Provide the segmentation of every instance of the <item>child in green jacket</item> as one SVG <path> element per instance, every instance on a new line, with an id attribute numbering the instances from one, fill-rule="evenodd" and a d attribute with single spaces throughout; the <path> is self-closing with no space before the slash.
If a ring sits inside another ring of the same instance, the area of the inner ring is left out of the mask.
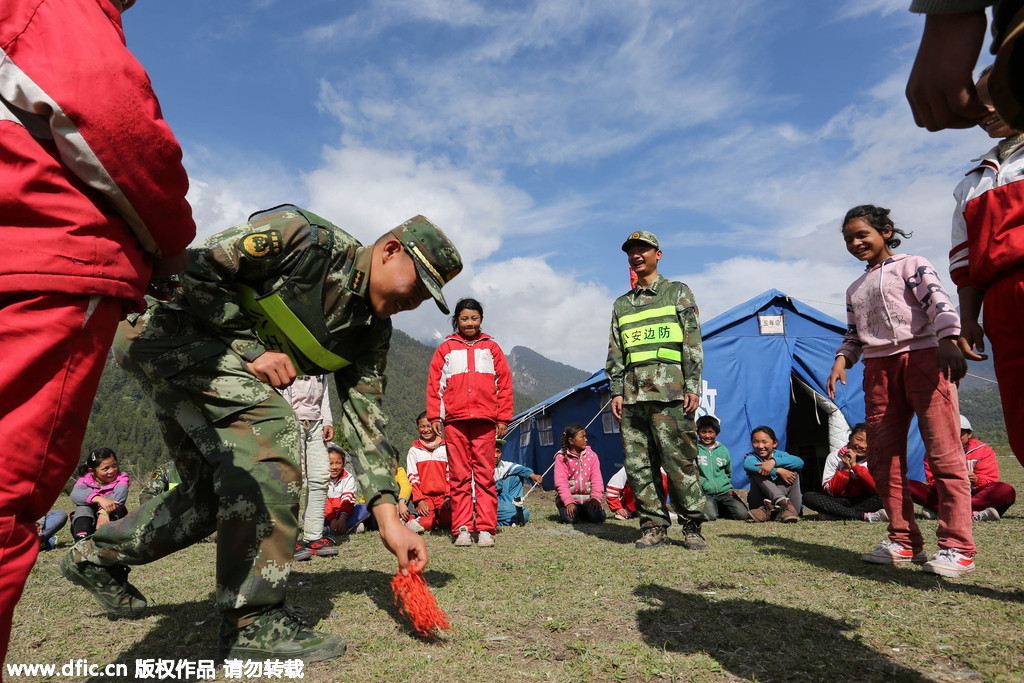
<path id="1" fill-rule="evenodd" d="M 749 510 L 736 494 L 732 485 L 732 466 L 729 450 L 716 440 L 720 430 L 720 421 L 712 415 L 706 415 L 699 418 L 696 423 L 699 440 L 697 463 L 700 476 L 701 485 L 705 495 L 705 514 L 709 522 L 722 516 L 738 520 L 747 520 L 750 516 Z"/>

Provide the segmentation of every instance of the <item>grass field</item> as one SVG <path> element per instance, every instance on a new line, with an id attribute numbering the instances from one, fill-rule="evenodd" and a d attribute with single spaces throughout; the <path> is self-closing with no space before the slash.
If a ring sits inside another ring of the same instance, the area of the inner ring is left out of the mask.
<path id="1" fill-rule="evenodd" d="M 454 548 L 446 536 L 427 536 L 431 561 L 426 579 L 455 629 L 436 639 L 414 637 L 393 606 L 389 583 L 397 565 L 372 533 L 348 538 L 337 557 L 298 564 L 290 576 L 289 595 L 322 629 L 345 636 L 350 650 L 343 658 L 306 667 L 304 681 L 724 681 L 1024 681 L 1024 550 L 1021 545 L 1024 515 L 1016 505 L 1002 522 L 975 524 L 979 571 L 956 581 L 925 574 L 917 568 L 867 565 L 858 558 L 885 535 L 884 525 L 818 521 L 811 511 L 796 525 L 717 522 L 703 525 L 709 548 L 701 553 L 684 550 L 678 526 L 671 531 L 672 547 L 640 552 L 631 545 L 639 535 L 634 523 L 615 522 L 571 528 L 555 521 L 552 493 L 533 494 L 526 503 L 534 517 L 527 527 L 502 531 L 494 549 Z M 96 664 L 123 662 L 134 675 L 136 659 L 215 659 L 218 618 L 213 606 L 214 545 L 200 544 L 133 572 L 131 579 L 150 599 L 149 616 L 136 620 L 109 621 L 87 592 L 61 579 L 56 568 L 69 543 L 66 529 L 57 551 L 41 554 L 17 609 L 8 663 L 62 663 L 83 657 Z M 1003 479 L 1022 490 L 1024 471 L 1013 459 L 999 458 Z M 936 522 L 919 520 L 933 553 Z M 47 680 L 6 676 L 6 680 Z"/>

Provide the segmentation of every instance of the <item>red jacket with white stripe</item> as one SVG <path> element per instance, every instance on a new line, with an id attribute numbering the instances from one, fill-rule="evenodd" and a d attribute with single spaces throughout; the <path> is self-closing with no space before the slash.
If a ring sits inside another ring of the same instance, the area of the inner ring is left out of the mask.
<path id="1" fill-rule="evenodd" d="M 173 256 L 182 252 L 195 235 L 195 225 L 185 197 L 188 183 L 178 144 L 165 121 L 145 70 L 126 48 L 118 3 L 113 0 L 3 0 L 0 4 L 0 241 L 4 249 L 0 265 L 0 291 L 68 293 L 120 297 L 139 306 L 152 269 L 151 255 Z"/>
<path id="2" fill-rule="evenodd" d="M 958 287 L 969 285 L 983 291 L 1002 273 L 1024 264 L 1024 181 L 1024 145 L 1015 151 L 1000 165 L 996 146 L 977 160 L 980 164 L 972 169 L 958 185 L 954 193 L 957 204 L 953 218 L 950 256 L 950 276 Z"/>
<path id="3" fill-rule="evenodd" d="M 999 482 L 1000 478 L 997 456 L 993 449 L 987 444 L 971 437 L 964 451 L 968 471 L 976 475 L 976 484 L 972 485 L 972 494 L 992 483 Z M 934 477 L 926 459 L 925 464 L 926 483 L 928 487 L 935 487 Z"/>
<path id="4" fill-rule="evenodd" d="M 337 479 L 329 479 L 327 498 L 325 510 L 325 524 L 335 519 L 343 512 L 348 515 L 352 514 L 356 500 L 356 494 L 358 486 L 355 476 L 343 469 L 342 475 Z"/>
<path id="5" fill-rule="evenodd" d="M 441 443 L 432 450 L 418 438 L 410 448 L 407 455 L 407 473 L 412 489 L 412 503 L 417 503 L 425 498 L 439 495 L 450 496 L 449 474 L 447 453 L 445 443 Z"/>
<path id="6" fill-rule="evenodd" d="M 481 332 L 472 339 L 467 339 L 457 333 L 447 337 L 435 352 L 430 367 L 426 400 L 427 418 L 432 422 L 477 419 L 508 423 L 513 418 L 513 401 L 510 369 L 504 354 L 492 337 Z"/>

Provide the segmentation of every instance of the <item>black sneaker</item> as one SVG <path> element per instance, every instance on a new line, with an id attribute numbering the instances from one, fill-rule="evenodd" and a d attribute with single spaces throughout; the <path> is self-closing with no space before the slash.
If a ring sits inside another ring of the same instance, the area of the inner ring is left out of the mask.
<path id="1" fill-rule="evenodd" d="M 147 601 L 138 589 L 129 582 L 127 578 L 130 568 L 124 565 L 117 565 L 106 567 L 87 562 L 75 563 L 72 550 L 62 560 L 59 566 L 59 573 L 69 581 L 90 591 L 98 603 L 111 615 L 130 617 L 138 617 L 146 610 Z"/>
<path id="2" fill-rule="evenodd" d="M 281 605 L 254 616 L 248 624 L 242 627 L 238 627 L 238 619 L 225 615 L 221 625 L 219 640 L 221 652 L 226 659 L 251 660 L 282 659 L 300 659 L 306 663 L 320 662 L 340 656 L 346 652 L 346 643 L 341 637 L 313 630 L 306 625 L 300 609 L 286 605 Z"/>
<path id="3" fill-rule="evenodd" d="M 651 548 L 663 545 L 667 545 L 670 543 L 667 532 L 666 527 L 654 525 L 641 528 L 642 534 L 640 539 L 634 543 L 636 548 L 641 549 Z"/>
<path id="4" fill-rule="evenodd" d="M 323 557 L 331 557 L 339 555 L 339 551 L 334 542 L 326 536 L 319 539 L 302 543 L 312 554 Z"/>

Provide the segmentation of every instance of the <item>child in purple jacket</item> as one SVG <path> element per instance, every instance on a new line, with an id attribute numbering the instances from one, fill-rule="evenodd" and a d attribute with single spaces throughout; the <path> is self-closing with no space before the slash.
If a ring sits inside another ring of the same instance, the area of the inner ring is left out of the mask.
<path id="1" fill-rule="evenodd" d="M 588 447 L 585 428 L 581 424 L 573 423 L 567 426 L 562 436 L 561 449 L 555 454 L 554 477 L 557 493 L 556 504 L 561 521 L 568 523 L 585 522 L 603 523 L 606 518 L 603 506 L 604 485 L 598 455 Z"/>
<path id="2" fill-rule="evenodd" d="M 96 529 L 109 521 L 119 519 L 125 516 L 129 484 L 128 474 L 120 471 L 116 456 L 110 448 L 101 448 L 90 452 L 82 469 L 82 475 L 77 481 L 70 495 L 72 502 L 76 505 L 72 527 L 72 534 L 76 540 L 91 535 Z"/>

